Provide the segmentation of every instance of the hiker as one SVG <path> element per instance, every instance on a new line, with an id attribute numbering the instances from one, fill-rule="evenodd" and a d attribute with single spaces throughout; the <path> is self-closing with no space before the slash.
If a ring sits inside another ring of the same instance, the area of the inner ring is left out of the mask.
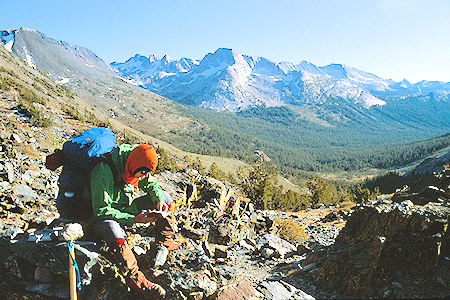
<path id="1" fill-rule="evenodd" d="M 134 148 L 130 145 L 123 144 L 113 150 L 111 158 L 119 178 L 115 180 L 110 166 L 105 162 L 98 163 L 90 173 L 90 187 L 93 215 L 90 219 L 91 223 L 90 228 L 94 235 L 106 241 L 113 250 L 114 257 L 120 265 L 130 287 L 136 290 L 148 290 L 158 296 L 162 296 L 166 293 L 159 285 L 149 282 L 138 268 L 136 259 L 131 249 L 126 242 L 125 235 L 122 225 L 131 225 L 135 223 L 142 223 L 155 222 L 156 242 L 172 250 L 180 246 L 170 238 L 174 234 L 172 214 L 164 218 L 159 214 L 155 213 L 149 214 L 145 210 L 152 210 L 167 211 L 172 200 L 168 193 L 163 191 L 156 181 L 149 178 L 150 171 L 154 171 L 158 163 L 157 154 L 153 147 L 143 144 Z M 138 188 L 147 193 L 143 196 L 134 200 L 134 194 Z"/>
<path id="2" fill-rule="evenodd" d="M 170 195 L 161 189 L 156 180 L 149 177 L 150 172 L 155 170 L 158 164 L 158 157 L 154 148 L 146 144 L 142 144 L 136 147 L 127 144 L 123 144 L 112 149 L 109 161 L 99 161 L 89 173 L 89 183 L 83 186 L 82 198 L 86 207 L 92 206 L 90 216 L 87 220 L 87 232 L 93 235 L 95 239 L 106 241 L 110 247 L 113 258 L 119 265 L 129 287 L 152 297 L 160 297 L 166 294 L 164 289 L 160 286 L 147 280 L 138 267 L 136 258 L 127 242 L 123 226 L 130 226 L 135 223 L 144 223 L 155 222 L 156 243 L 170 251 L 179 247 L 178 243 L 174 242 L 171 238 L 174 233 L 172 213 L 165 217 L 159 213 L 148 213 L 147 210 L 168 211 L 172 201 Z M 86 208 L 67 198 L 67 193 L 60 193 L 57 200 L 58 208 L 62 217 L 86 214 Z M 135 199 L 135 195 L 138 190 L 145 191 L 145 195 Z M 90 198 L 90 203 L 85 201 Z"/>

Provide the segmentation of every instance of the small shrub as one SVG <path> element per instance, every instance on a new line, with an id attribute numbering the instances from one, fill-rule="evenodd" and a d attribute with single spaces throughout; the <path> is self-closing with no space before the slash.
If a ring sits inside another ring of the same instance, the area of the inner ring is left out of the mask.
<path id="1" fill-rule="evenodd" d="M 17 77 L 15 78 L 19 77 L 15 74 L 15 72 L 9 69 L 3 68 L 5 67 L 0 67 L 0 73 L 6 73 L 13 77 Z"/>
<path id="2" fill-rule="evenodd" d="M 290 190 L 283 193 L 282 194 L 280 186 L 280 191 L 275 194 L 273 198 L 274 198 L 275 209 L 280 209 L 288 211 L 297 211 L 305 209 L 310 207 L 310 196 L 303 194 Z"/>
<path id="3" fill-rule="evenodd" d="M 81 114 L 79 112 L 77 109 L 70 105 L 64 105 L 62 109 L 65 113 L 71 116 L 75 119 L 77 120 L 81 120 L 82 118 Z"/>
<path id="4" fill-rule="evenodd" d="M 381 194 L 378 187 L 375 187 L 373 191 L 367 188 L 362 188 L 362 187 L 358 185 L 355 190 L 355 200 L 357 203 L 361 203 L 367 201 L 376 197 Z"/>
<path id="5" fill-rule="evenodd" d="M 335 204 L 339 202 L 338 192 L 336 187 L 334 184 L 316 176 L 309 180 L 306 184 L 311 194 L 311 207 L 317 207 L 321 204 L 329 205 L 331 204 Z"/>
<path id="6" fill-rule="evenodd" d="M 307 240 L 309 236 L 305 232 L 303 227 L 291 219 L 286 220 L 281 218 L 274 218 L 275 233 L 283 239 L 293 244 L 301 244 Z"/>
<path id="7" fill-rule="evenodd" d="M 71 116 L 75 119 L 84 122 L 90 123 L 95 126 L 98 127 L 111 127 L 111 126 L 110 122 L 106 121 L 103 120 L 96 116 L 93 112 L 86 110 L 82 113 L 75 108 L 75 107 L 71 105 L 67 105 L 62 108 L 63 111 Z"/>
<path id="8" fill-rule="evenodd" d="M 40 92 L 43 92 L 42 88 L 35 82 L 33 82 L 32 85 L 34 88 Z"/>
<path id="9" fill-rule="evenodd" d="M 120 133 L 119 134 L 118 139 L 119 139 L 121 143 L 131 144 L 132 145 L 137 144 L 141 144 L 142 143 L 141 139 L 129 131 L 128 130 L 124 130 Z M 106 127 L 108 127 L 107 125 Z"/>
<path id="10" fill-rule="evenodd" d="M 101 119 L 93 112 L 86 110 L 85 109 L 84 116 L 84 120 L 82 120 L 90 123 L 97 127 L 111 127 L 111 125 L 109 121 L 105 121 Z"/>

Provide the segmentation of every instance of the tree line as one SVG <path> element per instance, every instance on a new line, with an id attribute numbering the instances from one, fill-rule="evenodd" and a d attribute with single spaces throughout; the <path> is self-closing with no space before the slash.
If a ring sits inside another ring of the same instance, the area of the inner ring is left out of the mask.
<path id="1" fill-rule="evenodd" d="M 351 171 L 369 168 L 389 169 L 401 167 L 416 161 L 450 145 L 450 137 L 448 133 L 437 137 L 424 140 L 428 133 L 425 129 L 415 130 L 411 129 L 405 130 L 390 128 L 379 131 L 372 131 L 359 127 L 326 127 L 301 119 L 290 109 L 286 107 L 269 108 L 255 108 L 239 113 L 221 112 L 219 117 L 218 113 L 202 109 L 189 107 L 185 109 L 184 113 L 191 116 L 195 120 L 206 123 L 210 127 L 194 132 L 178 132 L 176 137 L 170 137 L 170 142 L 184 150 L 201 154 L 235 158 L 248 162 L 252 162 L 252 153 L 256 150 L 263 150 L 285 175 L 299 176 L 302 171 L 323 172 Z"/>

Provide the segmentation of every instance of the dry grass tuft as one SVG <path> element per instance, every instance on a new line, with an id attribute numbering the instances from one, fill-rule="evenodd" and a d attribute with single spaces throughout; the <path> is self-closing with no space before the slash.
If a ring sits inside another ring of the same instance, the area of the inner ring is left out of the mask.
<path id="1" fill-rule="evenodd" d="M 291 219 L 286 220 L 281 218 L 274 218 L 274 225 L 276 229 L 276 233 L 282 238 L 294 244 L 300 244 L 304 242 L 308 239 L 308 235 L 305 232 L 304 227 L 300 225 Z"/>

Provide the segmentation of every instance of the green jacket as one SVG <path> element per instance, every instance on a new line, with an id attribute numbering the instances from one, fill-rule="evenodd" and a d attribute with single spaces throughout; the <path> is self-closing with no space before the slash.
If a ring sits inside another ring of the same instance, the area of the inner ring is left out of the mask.
<path id="1" fill-rule="evenodd" d="M 129 225 L 133 225 L 134 217 L 140 212 L 134 202 L 135 196 L 135 189 L 133 185 L 125 183 L 121 178 L 127 158 L 133 147 L 127 144 L 123 144 L 113 150 L 111 155 L 113 164 L 117 170 L 116 174 L 119 179 L 114 182 L 114 176 L 110 166 L 105 162 L 100 162 L 94 167 L 90 173 L 90 198 L 92 202 L 93 215 L 89 221 L 110 219 L 115 220 L 122 224 Z M 150 201 L 154 203 L 164 200 L 163 192 L 156 180 L 152 180 L 147 177 L 142 177 L 138 184 L 139 189 L 145 192 Z"/>

